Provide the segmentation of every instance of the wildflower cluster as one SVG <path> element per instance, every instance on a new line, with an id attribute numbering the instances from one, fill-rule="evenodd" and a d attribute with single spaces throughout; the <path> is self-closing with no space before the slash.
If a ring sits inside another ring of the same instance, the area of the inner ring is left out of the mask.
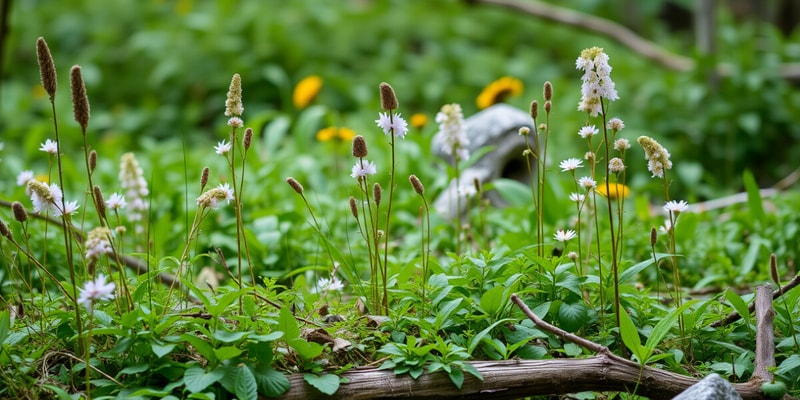
<path id="1" fill-rule="evenodd" d="M 469 151 L 467 147 L 470 144 L 464 128 L 464 120 L 462 110 L 458 103 L 444 105 L 436 116 L 435 120 L 439 125 L 439 130 L 433 141 L 440 143 L 444 153 L 450 155 L 454 155 L 457 160 L 463 161 L 469 159 Z"/>
<path id="2" fill-rule="evenodd" d="M 585 72 L 581 78 L 583 82 L 581 89 L 581 100 L 578 106 L 578 111 L 587 112 L 594 118 L 603 111 L 602 99 L 614 101 L 619 98 L 613 81 L 611 80 L 610 75 L 612 69 L 608 62 L 609 58 L 602 48 L 597 47 L 593 47 L 588 49 L 583 50 L 580 56 L 576 61 L 576 68 Z"/>

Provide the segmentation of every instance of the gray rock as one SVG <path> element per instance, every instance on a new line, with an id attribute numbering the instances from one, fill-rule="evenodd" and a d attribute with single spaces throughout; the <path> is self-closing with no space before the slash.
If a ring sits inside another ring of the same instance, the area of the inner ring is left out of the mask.
<path id="1" fill-rule="evenodd" d="M 471 155 L 486 145 L 495 147 L 471 166 L 461 172 L 460 185 L 472 187 L 475 179 L 479 180 L 482 185 L 501 177 L 518 180 L 525 183 L 529 182 L 526 160 L 522 154 L 527 147 L 525 140 L 519 133 L 520 127 L 528 127 L 532 131 L 528 139 L 535 151 L 536 139 L 530 114 L 502 103 L 492 106 L 464 120 L 465 131 L 469 141 L 468 149 Z M 434 207 L 443 217 L 454 218 L 458 215 L 458 200 L 460 196 L 462 208 L 467 204 L 467 194 L 459 191 L 454 178 L 434 202 Z M 443 151 L 440 144 L 434 141 L 433 153 L 452 164 L 452 158 Z M 504 203 L 497 193 L 491 192 L 485 196 L 495 205 L 501 207 Z M 535 160 L 531 167 L 535 171 Z"/>
<path id="2" fill-rule="evenodd" d="M 741 400 L 742 398 L 729 382 L 717 374 L 711 374 L 690 387 L 680 394 L 673 398 L 673 400 Z"/>

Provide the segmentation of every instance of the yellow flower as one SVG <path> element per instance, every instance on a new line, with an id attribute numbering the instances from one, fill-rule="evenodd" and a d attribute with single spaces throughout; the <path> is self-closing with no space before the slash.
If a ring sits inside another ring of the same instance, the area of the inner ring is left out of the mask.
<path id="1" fill-rule="evenodd" d="M 44 183 L 49 183 L 50 180 L 48 175 L 44 174 L 39 174 L 34 177 L 35 180 Z"/>
<path id="2" fill-rule="evenodd" d="M 500 102 L 510 96 L 517 96 L 521 94 L 523 90 L 523 85 L 521 81 L 515 78 L 509 77 L 502 77 L 485 87 L 476 100 L 476 103 L 479 109 L 483 109 Z"/>
<path id="3" fill-rule="evenodd" d="M 612 199 L 616 199 L 620 198 L 624 199 L 628 197 L 630 193 L 630 189 L 626 185 L 619 183 L 609 183 L 609 194 Z M 603 183 L 599 183 L 596 188 L 596 192 L 603 196 L 606 196 L 606 185 Z"/>
<path id="4" fill-rule="evenodd" d="M 349 142 L 355 137 L 355 133 L 352 129 L 344 127 L 328 127 L 320 130 L 317 134 L 317 138 L 319 141 L 326 142 L 332 140 L 338 140 L 344 142 Z"/>
<path id="5" fill-rule="evenodd" d="M 411 126 L 415 127 L 413 128 L 421 129 L 426 125 L 428 121 L 428 117 L 424 114 L 420 113 L 416 113 L 411 116 L 410 121 Z"/>
<path id="6" fill-rule="evenodd" d="M 298 109 L 302 109 L 306 107 L 316 98 L 320 91 L 323 83 L 322 78 L 316 75 L 311 75 L 301 80 L 294 89 L 293 96 L 293 104 Z"/>

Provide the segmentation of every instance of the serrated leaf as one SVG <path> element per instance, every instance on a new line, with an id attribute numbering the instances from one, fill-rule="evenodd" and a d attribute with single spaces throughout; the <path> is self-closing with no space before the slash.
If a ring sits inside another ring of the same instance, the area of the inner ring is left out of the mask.
<path id="1" fill-rule="evenodd" d="M 249 400 L 258 400 L 258 388 L 255 377 L 247 366 L 241 365 L 238 369 L 234 379 L 234 393 L 238 399 Z"/>
<path id="2" fill-rule="evenodd" d="M 220 369 L 215 369 L 208 372 L 202 368 L 198 367 L 188 368 L 184 373 L 183 380 L 187 390 L 192 393 L 199 392 L 220 380 L 224 375 L 224 371 Z"/>
<path id="3" fill-rule="evenodd" d="M 321 392 L 328 395 L 332 395 L 338 390 L 340 382 L 338 376 L 330 374 L 324 374 L 319 376 L 314 374 L 308 373 L 304 373 L 304 380 L 309 384 Z"/>
<path id="4" fill-rule="evenodd" d="M 290 382 L 284 374 L 272 368 L 257 368 L 251 370 L 256 380 L 258 387 L 260 393 L 268 397 L 277 397 L 287 392 L 291 386 Z"/>

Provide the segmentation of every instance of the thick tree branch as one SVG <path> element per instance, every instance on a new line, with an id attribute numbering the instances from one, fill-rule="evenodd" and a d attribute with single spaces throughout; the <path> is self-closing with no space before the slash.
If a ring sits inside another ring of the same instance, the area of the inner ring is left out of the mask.
<path id="1" fill-rule="evenodd" d="M 770 285 L 757 286 L 754 304 L 755 304 L 755 313 L 757 321 L 756 330 L 756 343 L 753 378 L 759 379 L 764 382 L 772 381 L 773 377 L 769 369 L 775 366 L 774 331 L 773 323 L 775 315 L 772 296 L 770 292 Z"/>

